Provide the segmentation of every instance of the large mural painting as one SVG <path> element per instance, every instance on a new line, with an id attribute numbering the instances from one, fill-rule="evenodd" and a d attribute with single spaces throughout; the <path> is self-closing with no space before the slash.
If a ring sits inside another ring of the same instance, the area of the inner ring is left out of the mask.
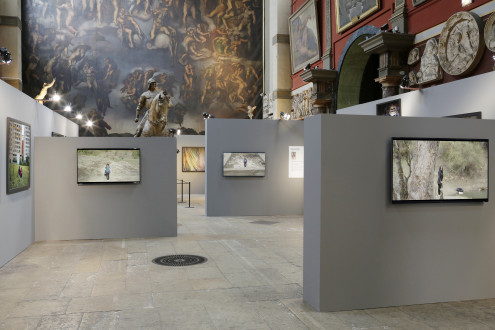
<path id="1" fill-rule="evenodd" d="M 98 136 L 134 134 L 137 125 L 134 121 L 140 95 L 148 89 L 148 79 L 153 78 L 157 83 L 157 88 L 168 92 L 174 105 L 169 111 L 168 126 L 172 128 L 182 127 L 187 134 L 201 133 L 204 129 L 203 111 L 212 114 L 219 118 L 248 118 L 247 111 L 256 105 L 256 112 L 261 109 L 262 73 L 262 0 L 23 0 L 23 78 L 24 92 L 35 98 L 45 85 L 54 84 L 48 91 L 48 96 L 56 92 L 62 96 L 64 105 L 49 101 L 44 104 L 55 110 L 60 110 L 67 103 L 71 104 L 73 111 L 71 116 L 78 112 L 95 123 L 92 129 L 81 127 L 81 135 Z"/>

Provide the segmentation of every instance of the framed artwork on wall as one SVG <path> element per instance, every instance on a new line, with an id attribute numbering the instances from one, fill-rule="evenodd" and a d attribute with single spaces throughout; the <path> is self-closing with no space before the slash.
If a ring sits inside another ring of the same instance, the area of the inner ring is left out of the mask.
<path id="1" fill-rule="evenodd" d="M 446 117 L 451 118 L 457 118 L 474 119 L 482 119 L 482 113 L 480 110 L 479 112 L 475 112 L 459 114 L 455 115 L 446 116 Z"/>
<path id="2" fill-rule="evenodd" d="M 205 172 L 205 147 L 182 147 L 182 172 Z"/>
<path id="3" fill-rule="evenodd" d="M 59 133 L 53 132 L 51 134 L 52 137 L 66 137 L 64 135 Z"/>
<path id="4" fill-rule="evenodd" d="M 10 194 L 29 189 L 30 185 L 31 146 L 31 126 L 28 124 L 9 117 L 7 119 L 7 194 Z"/>
<path id="5" fill-rule="evenodd" d="M 401 116 L 401 99 L 397 99 L 395 100 L 378 104 L 376 106 L 376 115 L 383 116 Z"/>
<path id="6" fill-rule="evenodd" d="M 319 60 L 320 56 L 320 50 L 318 26 L 317 13 L 316 11 L 315 0 L 308 0 L 305 4 L 289 17 L 289 26 L 290 46 L 292 73 L 294 73 L 306 67 L 306 65 Z"/>
<path id="7" fill-rule="evenodd" d="M 339 33 L 349 28 L 370 15 L 376 11 L 380 8 L 380 0 L 360 0 L 356 1 L 350 0 L 335 0 L 337 31 Z"/>

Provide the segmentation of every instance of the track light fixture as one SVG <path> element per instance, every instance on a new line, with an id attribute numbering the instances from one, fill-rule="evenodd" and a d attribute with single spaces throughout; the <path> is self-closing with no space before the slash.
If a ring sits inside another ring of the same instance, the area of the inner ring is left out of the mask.
<path id="1" fill-rule="evenodd" d="M 413 88 L 415 87 L 409 87 L 410 80 L 409 82 L 409 77 L 406 73 L 406 75 L 404 75 L 402 79 L 399 87 L 401 88 L 399 89 L 410 90 L 421 90 L 422 88 L 420 87 Z"/>
<path id="2" fill-rule="evenodd" d="M 211 114 L 209 114 L 205 112 L 204 111 L 202 115 L 204 119 L 210 119 L 215 118 L 215 116 Z"/>
<path id="3" fill-rule="evenodd" d="M 290 116 L 291 117 L 289 113 L 280 112 L 280 118 L 284 120 L 290 120 Z"/>
<path id="4" fill-rule="evenodd" d="M 9 64 L 13 61 L 12 60 L 11 54 L 6 48 L 2 47 L 0 49 L 0 64 Z"/>

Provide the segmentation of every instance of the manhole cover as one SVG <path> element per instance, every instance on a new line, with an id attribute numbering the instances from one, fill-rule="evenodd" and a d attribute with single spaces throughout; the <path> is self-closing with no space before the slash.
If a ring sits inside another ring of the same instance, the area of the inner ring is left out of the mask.
<path id="1" fill-rule="evenodd" d="M 191 255 L 171 255 L 167 256 L 164 256 L 153 259 L 153 263 L 160 265 L 167 266 L 187 266 L 199 264 L 206 262 L 207 258 L 201 256 Z"/>
<path id="2" fill-rule="evenodd" d="M 260 221 L 255 221 L 249 222 L 253 224 L 272 225 L 278 223 L 278 222 L 273 221 L 259 220 Z"/>

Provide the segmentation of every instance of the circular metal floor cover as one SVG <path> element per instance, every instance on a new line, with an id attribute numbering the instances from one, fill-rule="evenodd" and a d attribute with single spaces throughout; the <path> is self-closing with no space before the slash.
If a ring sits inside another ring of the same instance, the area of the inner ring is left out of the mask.
<path id="1" fill-rule="evenodd" d="M 183 266 L 187 266 L 200 264 L 206 262 L 207 258 L 201 256 L 191 255 L 170 255 L 168 256 L 164 256 L 153 259 L 153 263 L 160 265 L 167 266 L 176 266 L 174 267 Z"/>

